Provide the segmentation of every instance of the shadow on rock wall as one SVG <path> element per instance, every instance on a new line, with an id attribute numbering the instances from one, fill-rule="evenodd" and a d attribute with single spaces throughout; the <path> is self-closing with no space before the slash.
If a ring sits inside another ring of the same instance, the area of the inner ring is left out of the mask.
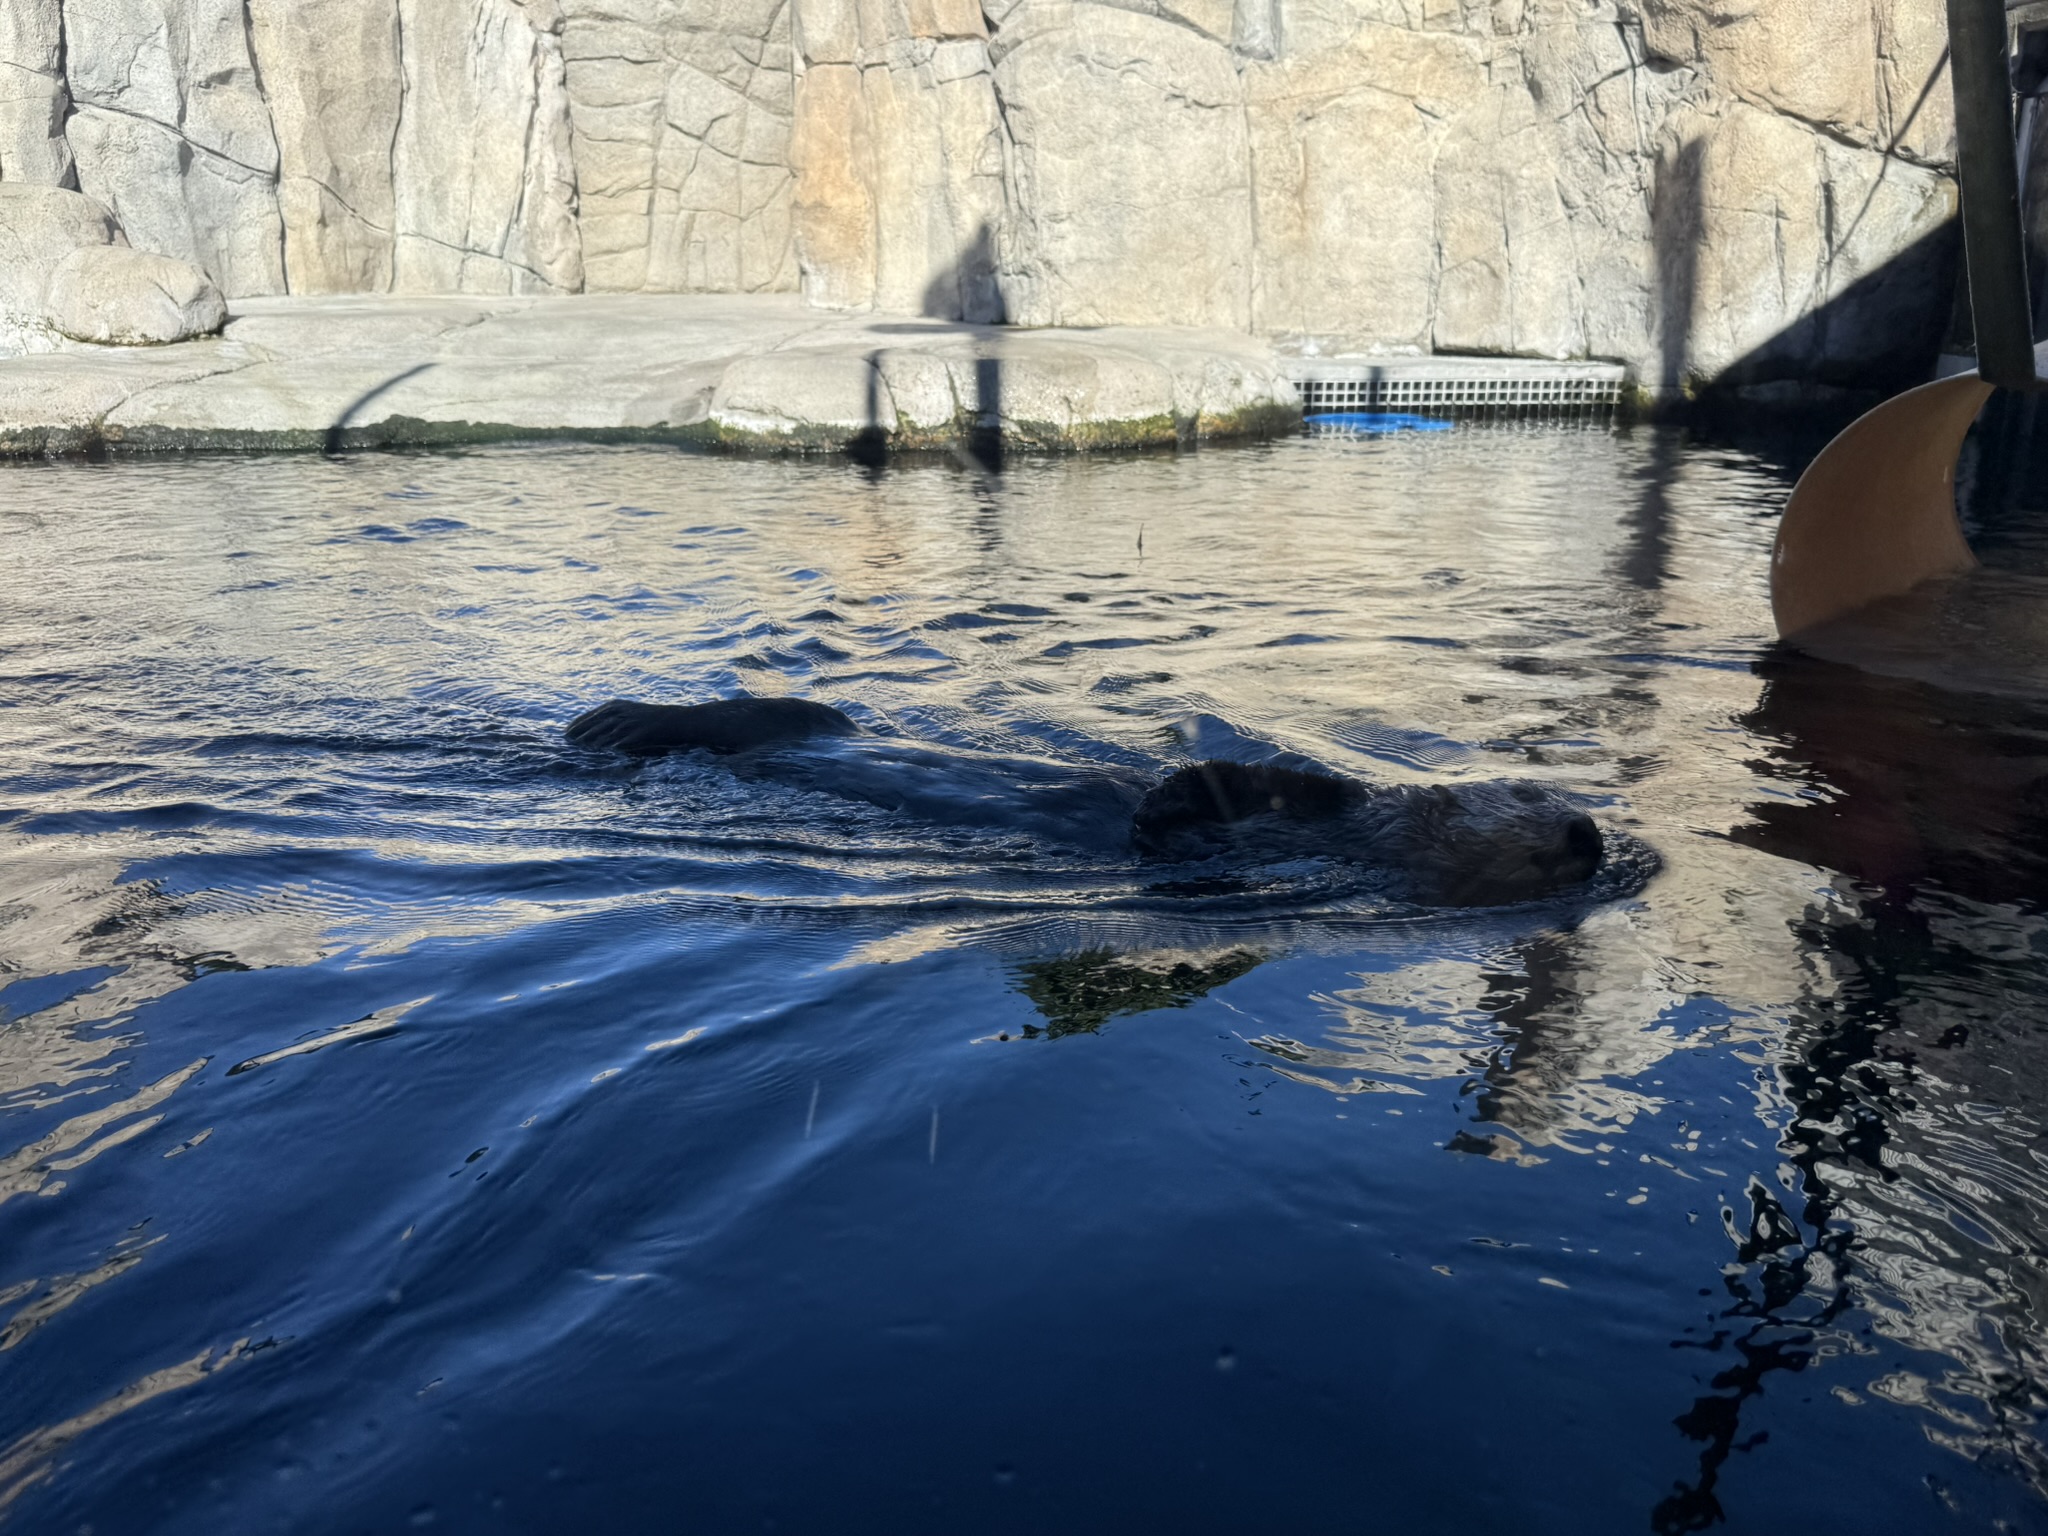
<path id="1" fill-rule="evenodd" d="M 1709 239 L 1706 142 L 1694 139 L 1660 163 L 1653 202 L 1652 229 L 1659 294 L 1657 379 L 1642 381 L 1653 388 L 1660 409 L 1686 410 L 1686 406 L 1823 407 L 1870 403 L 1930 380 L 1953 310 L 1961 253 L 1960 223 L 1951 218 L 1873 270 L 1851 279 L 1763 342 L 1722 366 L 1701 343 L 1720 321 L 1709 306 L 1734 304 L 1742 296 L 1730 291 Z M 1837 209 L 1829 196 L 1826 244 L 1837 253 L 1847 248 L 1876 194 L 1874 187 L 1858 208 Z M 1832 259 L 1820 282 L 1833 288 Z"/>
<path id="2" fill-rule="evenodd" d="M 926 336 L 956 332 L 974 346 L 972 397 L 957 400 L 962 425 L 960 440 L 951 451 L 971 470 L 996 473 L 1004 468 L 1003 411 L 1003 364 L 992 328 L 1007 325 L 1009 318 L 998 284 L 994 236 L 991 226 L 984 222 L 955 262 L 933 277 L 922 296 L 919 313 L 934 324 L 906 326 L 883 323 L 876 330 Z M 864 428 L 846 445 L 847 456 L 873 471 L 885 466 L 892 450 L 891 436 L 883 424 L 882 395 L 886 386 L 884 352 L 870 353 Z"/>
<path id="3" fill-rule="evenodd" d="M 1716 382 L 1716 390 L 1735 390 L 1766 399 L 1793 396 L 1808 386 L 1889 395 L 1928 381 L 1931 376 L 1951 311 L 1961 251 L 1960 225 L 1952 220 L 1855 282 L 1733 365 Z"/>

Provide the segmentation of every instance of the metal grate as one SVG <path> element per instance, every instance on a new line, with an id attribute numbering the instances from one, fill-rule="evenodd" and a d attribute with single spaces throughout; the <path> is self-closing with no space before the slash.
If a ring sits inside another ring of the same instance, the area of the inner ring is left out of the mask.
<path id="1" fill-rule="evenodd" d="M 1610 416 L 1620 404 L 1625 371 L 1618 364 L 1533 362 L 1524 360 L 1419 358 L 1377 360 L 1301 359 L 1290 370 L 1308 416 L 1336 412 L 1390 411 L 1434 415 Z"/>

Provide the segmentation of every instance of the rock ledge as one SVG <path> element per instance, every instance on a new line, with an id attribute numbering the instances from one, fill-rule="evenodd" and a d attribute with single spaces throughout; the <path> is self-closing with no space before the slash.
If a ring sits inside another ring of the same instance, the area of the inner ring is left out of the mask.
<path id="1" fill-rule="evenodd" d="M 521 298 L 351 296 L 240 301 L 219 338 L 117 353 L 85 346 L 0 360 L 0 453 L 31 456 L 86 451 L 289 450 L 454 444 L 529 438 L 665 441 L 756 451 L 940 451 L 997 435 L 1010 446 L 1057 451 L 1150 447 L 1290 431 L 1300 422 L 1299 394 L 1267 344 L 1234 332 L 1179 329 L 1020 330 L 896 316 L 819 314 L 790 296 L 636 295 Z"/>

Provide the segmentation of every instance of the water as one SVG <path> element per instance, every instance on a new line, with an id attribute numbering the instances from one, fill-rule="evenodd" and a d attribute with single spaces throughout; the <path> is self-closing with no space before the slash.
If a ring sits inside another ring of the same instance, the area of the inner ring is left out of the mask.
<path id="1" fill-rule="evenodd" d="M 1690 445 L 1667 435 L 1469 428 L 1170 457 L 889 470 L 560 447 L 465 454 L 12 465 L 0 479 L 0 1500 L 8 1528 L 39 1532 L 509 1530 L 1589 1532 L 2047 1530 L 2044 1017 L 2042 711 L 2028 691 L 1862 672 L 1770 651 L 1764 561 L 1788 476 L 1777 449 Z M 952 827 L 686 759 L 639 765 L 566 750 L 559 725 L 606 696 L 685 701 L 744 689 L 825 699 L 887 737 L 1079 773 L 1278 748 L 1391 782 L 1531 775 L 1581 795 L 1622 847 L 1654 847 L 1663 872 L 1538 906 L 1430 915 L 1304 875 L 1262 890 L 1158 892 L 1141 868 L 996 819 Z"/>

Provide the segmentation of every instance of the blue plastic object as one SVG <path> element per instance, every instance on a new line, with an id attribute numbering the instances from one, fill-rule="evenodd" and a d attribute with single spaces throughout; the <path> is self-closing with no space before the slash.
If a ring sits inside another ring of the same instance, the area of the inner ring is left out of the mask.
<path id="1" fill-rule="evenodd" d="M 1443 431 L 1452 429 L 1454 423 L 1448 420 L 1403 413 L 1334 412 L 1310 415 L 1305 418 L 1305 424 L 1313 427 L 1342 429 L 1347 431 L 1377 433 L 1405 431 Z"/>

